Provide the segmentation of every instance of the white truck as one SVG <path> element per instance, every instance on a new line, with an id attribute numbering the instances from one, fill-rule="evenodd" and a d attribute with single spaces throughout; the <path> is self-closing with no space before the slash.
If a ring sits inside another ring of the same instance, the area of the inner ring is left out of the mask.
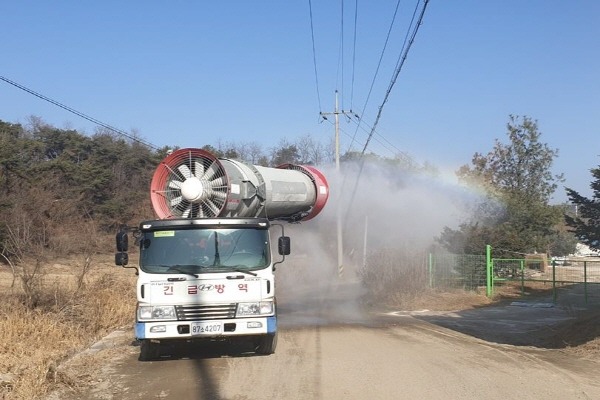
<path id="1" fill-rule="evenodd" d="M 124 227 L 117 233 L 115 263 L 126 268 L 129 262 L 128 232 L 132 232 L 139 250 L 139 265 L 134 267 L 138 273 L 135 336 L 140 342 L 140 360 L 152 360 L 161 356 L 161 344 L 172 341 L 199 343 L 216 340 L 248 340 L 258 354 L 273 354 L 277 344 L 277 315 L 274 267 L 290 253 L 290 238 L 284 235 L 284 225 L 277 223 L 281 231 L 277 245 L 280 256 L 277 261 L 272 258 L 270 234 L 271 220 L 298 221 L 311 219 L 321 211 L 328 199 L 328 186 L 324 176 L 313 167 L 286 164 L 277 168 L 260 167 L 228 159 L 219 159 L 200 149 L 181 149 L 167 156 L 155 171 L 151 187 L 151 200 L 158 219 L 141 222 L 137 228 Z"/>

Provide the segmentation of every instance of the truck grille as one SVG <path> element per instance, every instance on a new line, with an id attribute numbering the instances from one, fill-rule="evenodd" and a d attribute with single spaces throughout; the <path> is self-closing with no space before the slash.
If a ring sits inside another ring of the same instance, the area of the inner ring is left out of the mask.
<path id="1" fill-rule="evenodd" d="M 232 303 L 230 304 L 203 306 L 186 306 L 182 305 L 176 306 L 177 319 L 181 321 L 194 320 L 201 320 L 222 319 L 235 318 L 236 307 L 236 303 Z"/>

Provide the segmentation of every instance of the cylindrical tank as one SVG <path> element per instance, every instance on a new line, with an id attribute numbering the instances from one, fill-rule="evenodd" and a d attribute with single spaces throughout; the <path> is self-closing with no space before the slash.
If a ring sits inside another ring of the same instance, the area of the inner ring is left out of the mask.
<path id="1" fill-rule="evenodd" d="M 251 217 L 263 217 L 274 220 L 298 221 L 311 219 L 319 213 L 326 204 L 329 194 L 328 184 L 323 174 L 314 167 L 286 164 L 273 168 L 257 166 L 231 159 L 217 158 L 212 154 L 201 149 L 188 148 L 175 151 L 162 160 L 154 174 L 151 185 L 151 201 L 156 214 L 161 219 L 176 218 Z"/>

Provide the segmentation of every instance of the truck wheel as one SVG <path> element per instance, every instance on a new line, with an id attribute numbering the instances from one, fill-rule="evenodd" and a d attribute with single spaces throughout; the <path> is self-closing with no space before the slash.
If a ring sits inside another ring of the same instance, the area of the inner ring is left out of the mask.
<path id="1" fill-rule="evenodd" d="M 155 343 L 149 340 L 141 340 L 140 349 L 139 361 L 151 361 L 160 358 L 160 343 Z"/>
<path id="2" fill-rule="evenodd" d="M 277 344 L 277 333 L 273 334 L 269 334 L 264 336 L 259 339 L 258 345 L 256 351 L 257 354 L 268 355 L 272 354 L 275 352 Z"/>

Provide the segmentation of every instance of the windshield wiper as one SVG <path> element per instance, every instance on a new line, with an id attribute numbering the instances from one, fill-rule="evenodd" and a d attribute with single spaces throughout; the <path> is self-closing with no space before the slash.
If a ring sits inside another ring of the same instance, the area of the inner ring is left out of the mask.
<path id="1" fill-rule="evenodd" d="M 198 275 L 188 271 L 186 271 L 181 267 L 196 267 L 196 265 L 189 264 L 191 265 L 178 265 L 172 266 L 168 268 L 167 272 L 172 271 L 174 271 L 198 278 Z"/>
<path id="2" fill-rule="evenodd" d="M 215 230 L 214 235 L 215 240 L 214 242 L 215 248 L 215 252 L 213 266 L 216 266 L 220 264 L 219 244 L 219 241 L 218 234 Z"/>
<path id="3" fill-rule="evenodd" d="M 248 274 L 253 276 L 257 276 L 257 274 L 253 272 L 246 269 L 244 269 L 235 267 L 230 269 L 232 270 L 230 271 L 237 272 Z"/>

